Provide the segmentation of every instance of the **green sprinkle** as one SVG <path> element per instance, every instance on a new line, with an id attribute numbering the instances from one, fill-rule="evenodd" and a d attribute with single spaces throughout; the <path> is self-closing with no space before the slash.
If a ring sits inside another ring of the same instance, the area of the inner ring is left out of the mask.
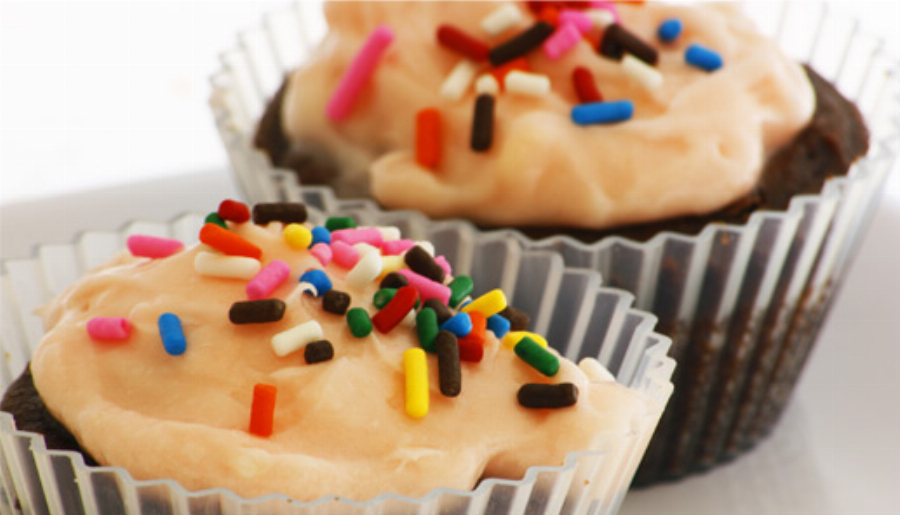
<path id="1" fill-rule="evenodd" d="M 516 345 L 514 349 L 516 355 L 544 375 L 550 377 L 556 375 L 559 370 L 560 366 L 558 358 L 553 354 L 541 346 L 528 336 L 524 336 Z"/>
<path id="2" fill-rule="evenodd" d="M 226 229 L 228 228 L 226 222 L 215 212 L 210 212 L 205 219 L 205 223 L 212 223 Z"/>
<path id="3" fill-rule="evenodd" d="M 437 313 L 433 309 L 426 307 L 417 313 L 416 318 L 416 327 L 420 344 L 423 349 L 427 352 L 432 353 L 436 352 L 435 340 L 440 330 L 439 326 Z"/>
<path id="4" fill-rule="evenodd" d="M 361 338 L 366 337 L 372 332 L 373 326 L 370 318 L 365 309 L 357 307 L 355 308 L 351 308 L 347 313 L 346 317 L 349 328 L 354 337 Z"/>
<path id="5" fill-rule="evenodd" d="M 471 294 L 473 290 L 473 281 L 469 276 L 463 275 L 459 275 L 450 282 L 449 287 L 451 290 L 450 303 L 450 307 L 456 307 L 461 303 L 463 299 Z"/>
<path id="6" fill-rule="evenodd" d="M 393 288 L 382 288 L 376 292 L 373 298 L 373 303 L 377 309 L 381 309 L 390 302 L 396 293 L 397 289 Z"/>
<path id="7" fill-rule="evenodd" d="M 325 224 L 325 228 L 331 231 L 356 228 L 357 226 L 355 221 L 352 217 L 347 216 L 343 217 L 331 217 L 327 219 Z"/>

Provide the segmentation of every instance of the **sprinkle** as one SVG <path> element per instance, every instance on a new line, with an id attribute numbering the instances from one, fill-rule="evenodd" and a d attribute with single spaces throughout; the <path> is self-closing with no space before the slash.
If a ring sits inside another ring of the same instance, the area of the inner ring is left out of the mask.
<path id="1" fill-rule="evenodd" d="M 458 337 L 463 337 L 467 335 L 472 331 L 473 325 L 470 316 L 465 313 L 457 313 L 440 325 L 440 328 L 451 332 Z"/>
<path id="2" fill-rule="evenodd" d="M 260 271 L 262 264 L 256 259 L 238 256 L 228 256 L 210 252 L 205 252 L 201 251 L 196 254 L 194 260 L 194 268 L 197 273 L 206 276 L 223 278 L 246 279 L 251 279 Z"/>
<path id="3" fill-rule="evenodd" d="M 559 27 L 559 9 L 556 5 L 546 4 L 542 6 L 537 18 L 548 23 L 555 27 Z"/>
<path id="4" fill-rule="evenodd" d="M 432 298 L 436 298 L 444 304 L 448 302 L 450 295 L 450 288 L 442 284 L 438 283 L 407 269 L 399 270 L 398 273 L 405 276 L 409 280 L 409 285 L 415 288 L 418 292 L 422 300 L 425 301 Z"/>
<path id="5" fill-rule="evenodd" d="M 579 392 L 577 387 L 571 383 L 549 384 L 529 383 L 522 386 L 519 390 L 517 396 L 519 404 L 526 408 L 561 408 L 576 405 Z"/>
<path id="6" fill-rule="evenodd" d="M 311 320 L 279 333 L 275 334 L 271 339 L 271 346 L 275 354 L 279 357 L 283 357 L 301 348 L 307 344 L 322 339 L 324 335 L 321 325 L 318 322 Z"/>
<path id="7" fill-rule="evenodd" d="M 550 24 L 543 21 L 538 21 L 533 26 L 514 37 L 499 45 L 491 49 L 489 55 L 489 59 L 493 66 L 497 66 L 517 58 L 525 55 L 541 45 L 556 29 Z"/>
<path id="8" fill-rule="evenodd" d="M 181 322 L 178 316 L 172 313 L 163 313 L 158 319 L 158 329 L 165 351 L 172 356 L 177 356 L 183 354 L 186 349 L 186 341 Z"/>
<path id="9" fill-rule="evenodd" d="M 572 78 L 575 91 L 580 103 L 590 103 L 599 102 L 603 100 L 601 93 L 598 89 L 592 73 L 586 67 L 576 67 L 573 71 Z"/>
<path id="10" fill-rule="evenodd" d="M 714 51 L 697 44 L 692 44 L 685 52 L 685 60 L 687 63 L 709 72 L 714 71 L 722 67 L 723 63 L 722 57 Z"/>
<path id="11" fill-rule="evenodd" d="M 459 354 L 460 360 L 468 362 L 481 362 L 484 354 L 484 348 L 483 344 L 478 343 L 475 341 L 464 338 L 459 338 L 458 340 Z"/>
<path id="12" fill-rule="evenodd" d="M 370 227 L 359 227 L 362 229 L 374 229 L 378 231 L 381 235 L 383 243 L 400 240 L 401 238 L 401 232 L 399 228 L 395 226 L 374 226 Z"/>
<path id="13" fill-rule="evenodd" d="M 433 245 L 431 242 L 424 240 L 418 240 L 420 241 L 415 241 L 415 245 L 420 247 L 428 253 L 429 255 L 434 256 L 435 254 L 435 250 Z"/>
<path id="14" fill-rule="evenodd" d="M 264 323 L 280 321 L 283 317 L 285 309 L 285 303 L 279 299 L 262 299 L 264 300 L 241 301 L 233 303 L 229 311 L 229 319 L 234 324 L 241 324 Z"/>
<path id="15" fill-rule="evenodd" d="M 220 204 L 217 211 L 217 214 L 221 219 L 231 221 L 237 223 L 244 223 L 250 220 L 251 216 L 250 211 L 247 205 L 238 201 L 229 199 L 225 199 Z"/>
<path id="16" fill-rule="evenodd" d="M 460 100 L 472 83 L 478 70 L 477 66 L 474 62 L 464 59 L 457 64 L 443 82 L 440 91 L 440 95 L 447 100 L 456 101 Z"/>
<path id="17" fill-rule="evenodd" d="M 537 97 L 546 95 L 550 90 L 551 83 L 549 77 L 545 75 L 515 70 L 507 74 L 504 80 L 504 87 L 507 92 L 523 95 Z"/>
<path id="18" fill-rule="evenodd" d="M 621 60 L 626 52 L 631 54 L 650 65 L 655 65 L 658 60 L 658 52 L 652 47 L 617 23 L 608 27 L 605 31 L 598 51 L 605 56 L 617 60 Z"/>
<path id="19" fill-rule="evenodd" d="M 477 152 L 486 151 L 490 148 L 493 140 L 494 112 L 495 99 L 492 95 L 482 94 L 477 97 L 475 102 L 470 145 L 472 150 Z"/>
<path id="20" fill-rule="evenodd" d="M 344 315 L 347 311 L 351 302 L 351 298 L 347 293 L 333 289 L 329 289 L 323 296 L 323 309 L 327 312 L 340 315 Z"/>
<path id="21" fill-rule="evenodd" d="M 626 54 L 621 61 L 621 65 L 624 73 L 633 81 L 645 89 L 651 91 L 659 88 L 663 82 L 663 76 L 658 70 L 630 54 Z"/>
<path id="22" fill-rule="evenodd" d="M 219 226 L 225 229 L 228 228 L 226 223 L 217 213 L 213 212 L 207 215 L 203 223 L 211 223 Z"/>
<path id="23" fill-rule="evenodd" d="M 396 293 L 397 289 L 395 288 L 381 288 L 374 294 L 373 299 L 373 304 L 376 308 L 380 309 L 387 305 Z"/>
<path id="24" fill-rule="evenodd" d="M 478 312 L 487 317 L 497 314 L 507 307 L 507 300 L 502 290 L 498 289 L 494 289 L 475 299 L 461 310 L 466 313 Z"/>
<path id="25" fill-rule="evenodd" d="M 326 114 L 334 121 L 340 121 L 346 118 L 350 113 L 356 100 L 372 75 L 381 57 L 394 38 L 393 30 L 383 25 L 377 28 L 370 34 L 362 47 L 349 65 L 326 106 Z"/>
<path id="26" fill-rule="evenodd" d="M 620 17 L 617 6 L 616 7 L 616 2 L 612 1 L 600 0 L 596 0 L 591 2 L 590 6 L 597 9 L 595 10 L 605 11 L 609 13 L 612 17 L 615 23 L 620 23 Z"/>
<path id="27" fill-rule="evenodd" d="M 427 352 L 432 353 L 436 351 L 435 340 L 440 331 L 438 323 L 438 317 L 435 311 L 428 307 L 423 307 L 416 315 L 416 329 L 419 342 L 421 347 Z"/>
<path id="28" fill-rule="evenodd" d="M 313 239 L 312 240 L 312 245 L 314 246 L 319 243 L 330 244 L 331 242 L 331 237 L 330 232 L 325 227 L 319 226 L 315 226 L 311 231 Z"/>
<path id="29" fill-rule="evenodd" d="M 388 256 L 399 255 L 413 247 L 416 243 L 412 240 L 406 239 L 398 239 L 396 240 L 388 241 L 384 242 L 381 248 L 383 254 Z"/>
<path id="30" fill-rule="evenodd" d="M 630 119 L 633 115 L 634 108 L 633 103 L 629 100 L 621 100 L 619 101 L 606 101 L 583 104 L 573 107 L 571 111 L 571 118 L 578 125 L 606 124 L 620 122 Z"/>
<path id="31" fill-rule="evenodd" d="M 312 242 L 312 232 L 303 224 L 292 223 L 285 226 L 283 230 L 283 239 L 291 248 L 300 250 L 309 248 Z"/>
<path id="32" fill-rule="evenodd" d="M 434 258 L 435 263 L 444 271 L 445 275 L 452 275 L 452 270 L 451 266 L 445 257 L 442 255 Z"/>
<path id="33" fill-rule="evenodd" d="M 397 289 L 401 287 L 405 286 L 409 284 L 409 279 L 405 276 L 396 272 L 392 272 L 384 277 L 379 286 L 381 288 L 390 288 Z"/>
<path id="34" fill-rule="evenodd" d="M 383 244 L 383 237 L 381 232 L 376 228 L 364 228 L 342 229 L 331 232 L 332 245 L 337 242 L 342 242 L 351 245 L 355 245 L 359 243 L 365 243 L 377 248 Z"/>
<path id="35" fill-rule="evenodd" d="M 515 6 L 511 4 L 505 4 L 493 11 L 482 19 L 480 23 L 482 29 L 490 35 L 495 36 L 517 25 L 523 21 L 523 16 L 520 10 Z"/>
<path id="36" fill-rule="evenodd" d="M 558 23 L 562 26 L 568 24 L 574 25 L 581 34 L 590 31 L 593 26 L 593 22 L 591 18 L 581 10 L 569 9 L 564 9 L 559 12 Z"/>
<path id="37" fill-rule="evenodd" d="M 446 331 L 441 331 L 435 339 L 434 344 L 437 353 L 439 385 L 442 395 L 449 397 L 455 397 L 460 394 L 461 388 L 460 351 L 457 340 L 453 334 Z"/>
<path id="38" fill-rule="evenodd" d="M 276 386 L 261 383 L 254 386 L 249 427 L 249 432 L 254 435 L 258 436 L 267 437 L 271 435 L 273 431 L 273 421 L 277 390 Z"/>
<path id="39" fill-rule="evenodd" d="M 334 231 L 344 229 L 352 229 L 358 227 L 355 221 L 352 217 L 346 216 L 340 217 L 329 217 L 326 221 L 324 227 L 328 230 L 333 232 Z"/>
<path id="40" fill-rule="evenodd" d="M 247 284 L 245 290 L 249 300 L 259 300 L 267 297 L 279 286 L 286 280 L 290 274 L 290 267 L 286 262 L 279 260 L 273 260 L 259 271 Z"/>
<path id="41" fill-rule="evenodd" d="M 304 359 L 307 364 L 314 364 L 319 363 L 333 359 L 334 353 L 334 349 L 330 341 L 326 340 L 319 340 L 307 344 L 304 350 Z"/>
<path id="42" fill-rule="evenodd" d="M 542 347 L 547 349 L 548 345 L 547 340 L 542 336 L 536 333 L 525 331 L 518 331 L 514 330 L 507 333 L 502 342 L 503 346 L 510 349 L 514 349 L 517 344 L 524 338 L 527 337 Z"/>
<path id="43" fill-rule="evenodd" d="M 498 87 L 502 87 L 505 80 L 506 75 L 511 72 L 516 70 L 523 71 L 530 71 L 530 67 L 527 60 L 524 58 L 517 58 L 498 67 L 493 68 L 489 73 L 498 82 Z"/>
<path id="44" fill-rule="evenodd" d="M 606 9 L 588 9 L 583 11 L 584 15 L 589 18 L 593 26 L 602 30 L 605 29 L 618 21 L 617 16 L 612 12 Z"/>
<path id="45" fill-rule="evenodd" d="M 404 260 L 407 266 L 413 271 L 419 274 L 439 283 L 443 283 L 446 273 L 444 269 L 435 262 L 434 258 L 419 246 L 415 246 L 404 255 Z"/>
<path id="46" fill-rule="evenodd" d="M 581 360 L 578 364 L 579 367 L 592 382 L 610 382 L 615 381 L 615 376 L 595 358 L 587 357 Z"/>
<path id="47" fill-rule="evenodd" d="M 299 282 L 310 284 L 315 288 L 316 292 L 315 296 L 320 297 L 324 295 L 332 289 L 332 283 L 329 277 L 323 270 L 317 269 L 308 269 L 299 277 Z"/>
<path id="48" fill-rule="evenodd" d="M 436 108 L 431 107 L 420 110 L 416 116 L 416 131 L 415 138 L 416 160 L 420 165 L 426 168 L 436 168 L 440 162 L 441 154 L 441 116 L 440 111 Z"/>
<path id="49" fill-rule="evenodd" d="M 405 264 L 402 255 L 384 256 L 383 254 L 382 259 L 382 271 L 379 280 L 383 279 L 388 275 L 396 272 L 404 268 Z"/>
<path id="50" fill-rule="evenodd" d="M 158 237 L 146 235 L 132 235 L 127 238 L 127 246 L 132 255 L 137 257 L 160 258 L 168 257 L 182 250 L 184 246 L 181 241 L 174 239 Z"/>
<path id="51" fill-rule="evenodd" d="M 474 343 L 479 345 L 483 345 L 485 341 L 486 325 L 486 317 L 482 314 L 478 312 L 473 312 L 468 314 L 470 319 L 471 329 L 461 340 L 466 340 L 467 343 Z"/>
<path id="52" fill-rule="evenodd" d="M 582 33 L 574 23 L 570 22 L 568 23 L 560 24 L 560 26 L 543 44 L 543 51 L 548 58 L 555 60 L 568 51 L 574 48 L 582 39 Z"/>
<path id="53" fill-rule="evenodd" d="M 494 95 L 494 96 L 498 95 L 500 91 L 500 87 L 499 83 L 495 77 L 489 73 L 485 73 L 478 77 L 475 82 L 475 90 L 477 95 L 485 94 Z"/>
<path id="54" fill-rule="evenodd" d="M 451 307 L 457 307 L 462 301 L 464 299 L 472 293 L 474 285 L 471 277 L 464 275 L 459 275 L 452 280 L 449 285 L 451 292 L 448 305 Z"/>
<path id="55" fill-rule="evenodd" d="M 367 336 L 372 332 L 373 326 L 372 322 L 366 310 L 359 307 L 349 309 L 346 314 L 346 320 L 349 328 L 352 335 L 358 338 L 362 338 Z"/>
<path id="56" fill-rule="evenodd" d="M 262 256 L 262 250 L 258 247 L 234 233 L 214 224 L 206 223 L 201 230 L 199 236 L 201 242 L 212 247 L 226 255 L 247 257 L 259 260 Z"/>
<path id="57" fill-rule="evenodd" d="M 675 41 L 682 32 L 682 24 L 679 18 L 671 18 L 663 21 L 659 26 L 657 30 L 657 35 L 660 40 L 665 43 L 671 43 Z"/>
<path id="58" fill-rule="evenodd" d="M 340 241 L 334 241 L 331 245 L 333 260 L 336 264 L 346 269 L 352 269 L 360 259 L 360 255 L 359 251 L 347 243 Z"/>
<path id="59" fill-rule="evenodd" d="M 434 310 L 437 316 L 438 323 L 442 324 L 451 318 L 453 314 L 448 306 L 437 299 L 433 298 L 426 300 L 423 304 L 424 307 Z"/>
<path id="60" fill-rule="evenodd" d="M 449 24 L 443 24 L 438 27 L 437 32 L 437 39 L 438 43 L 447 48 L 454 51 L 471 60 L 476 62 L 486 60 L 490 50 L 489 46 L 482 42 L 467 34 L 457 27 Z"/>
<path id="61" fill-rule="evenodd" d="M 384 333 L 388 333 L 401 322 L 414 307 L 419 298 L 419 294 L 414 286 L 409 285 L 398 289 L 389 303 L 377 312 L 372 318 L 372 322 L 379 332 Z"/>
<path id="62" fill-rule="evenodd" d="M 327 266 L 331 262 L 333 255 L 332 250 L 329 244 L 323 243 L 317 243 L 311 247 L 310 251 L 311 255 L 315 257 L 320 262 L 322 266 Z"/>
<path id="63" fill-rule="evenodd" d="M 411 418 L 421 418 L 428 414 L 429 406 L 428 369 L 425 351 L 418 348 L 411 348 L 404 351 L 403 357 L 405 377 L 405 411 Z"/>
<path id="64" fill-rule="evenodd" d="M 497 314 L 487 318 L 487 329 L 491 331 L 497 339 L 502 339 L 510 330 L 510 321 L 499 314 Z"/>
<path id="65" fill-rule="evenodd" d="M 87 322 L 86 330 L 91 339 L 101 341 L 119 341 L 127 339 L 130 335 L 133 329 L 131 322 L 128 319 L 120 317 L 95 317 Z"/>
<path id="66" fill-rule="evenodd" d="M 516 331 L 522 331 L 527 329 L 530 324 L 530 318 L 527 313 L 512 306 L 509 305 L 503 310 L 499 314 L 510 322 L 510 329 Z"/>
<path id="67" fill-rule="evenodd" d="M 514 349 L 516 355 L 543 375 L 551 377 L 558 373 L 560 366 L 559 359 L 552 353 L 540 345 L 531 338 L 526 336 L 517 343 Z"/>
<path id="68" fill-rule="evenodd" d="M 381 272 L 382 268 L 382 259 L 379 252 L 375 251 L 364 254 L 346 276 L 346 281 L 349 287 L 357 290 L 361 290 L 377 279 Z"/>
<path id="69" fill-rule="evenodd" d="M 280 222 L 286 224 L 294 223 L 299 224 L 306 222 L 308 216 L 306 207 L 304 204 L 296 202 L 277 202 L 275 203 L 261 203 L 254 205 L 252 213 L 253 223 L 260 225 L 265 225 L 271 222 Z"/>

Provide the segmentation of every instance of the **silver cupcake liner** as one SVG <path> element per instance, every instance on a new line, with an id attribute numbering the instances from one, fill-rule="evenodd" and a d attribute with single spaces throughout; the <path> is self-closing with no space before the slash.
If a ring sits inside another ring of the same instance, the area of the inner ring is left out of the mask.
<path id="1" fill-rule="evenodd" d="M 638 474 L 640 484 L 677 476 L 733 458 L 770 432 L 786 404 L 844 275 L 864 236 L 888 174 L 894 166 L 900 144 L 897 62 L 882 53 L 882 41 L 865 35 L 854 19 L 835 12 L 828 4 L 746 2 L 745 9 L 764 31 L 772 34 L 792 57 L 809 64 L 859 106 L 872 133 L 870 153 L 846 175 L 829 180 L 818 195 L 797 195 L 785 211 L 759 211 L 743 225 L 710 224 L 698 235 L 663 233 L 644 243 L 613 236 L 589 245 L 563 235 L 535 241 L 515 231 L 498 232 L 496 238 L 514 240 L 521 249 L 549 249 L 562 256 L 566 265 L 599 271 L 607 284 L 634 293 L 637 306 L 659 316 L 659 330 L 674 339 L 672 354 L 680 365 L 675 377 L 676 392 Z M 337 199 L 330 188 L 300 186 L 293 172 L 273 168 L 265 155 L 253 148 L 252 139 L 264 103 L 280 85 L 283 75 L 303 59 L 318 35 L 306 33 L 306 22 L 318 14 L 304 3 L 292 10 L 267 16 L 264 27 L 241 33 L 239 48 L 223 55 L 223 69 L 212 78 L 211 106 L 243 194 L 256 201 L 300 198 L 327 211 L 353 202 Z M 380 208 L 370 201 L 355 201 L 360 211 L 377 213 Z"/>
<path id="2" fill-rule="evenodd" d="M 364 502 L 329 496 L 313 502 L 299 502 L 280 495 L 245 500 L 224 488 L 190 493 L 173 481 L 136 481 L 122 468 L 86 466 L 79 453 L 47 450 L 42 436 L 17 430 L 10 414 L 0 412 L 0 513 L 198 514 L 427 513 L 584 513 L 613 514 L 617 511 L 673 388 L 670 380 L 675 364 L 667 355 L 671 341 L 653 330 L 655 317 L 630 308 L 633 298 L 629 293 L 600 286 L 599 273 L 566 267 L 559 255 L 548 251 L 522 249 L 515 241 L 501 235 L 480 233 L 464 222 L 431 223 L 421 217 L 408 217 L 389 212 L 358 211 L 352 202 L 345 209 L 339 208 L 330 214 L 355 215 L 362 224 L 400 226 L 405 236 L 435 241 L 457 273 L 469 274 L 475 281 L 477 294 L 502 286 L 515 306 L 532 314 L 533 329 L 543 331 L 556 348 L 574 360 L 591 355 L 605 364 L 621 383 L 649 398 L 654 405 L 629 433 L 614 437 L 601 449 L 570 452 L 562 466 L 531 467 L 522 480 L 485 479 L 472 491 L 438 489 L 417 500 L 388 493 Z M 176 238 L 193 244 L 205 217 L 190 213 L 167 223 L 134 222 L 112 233 L 84 232 L 74 244 L 39 246 L 31 259 L 0 261 L 0 346 L 4 352 L 0 368 L 0 384 L 3 390 L 23 371 L 43 334 L 42 322 L 34 311 L 58 295 L 64 288 L 123 249 L 128 235 L 137 233 Z M 325 222 L 323 213 L 312 209 L 311 222 Z"/>

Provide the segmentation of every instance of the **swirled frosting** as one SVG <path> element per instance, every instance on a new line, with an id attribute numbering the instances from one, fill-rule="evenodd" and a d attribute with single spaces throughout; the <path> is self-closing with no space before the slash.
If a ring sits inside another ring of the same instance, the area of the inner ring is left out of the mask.
<path id="1" fill-rule="evenodd" d="M 528 466 L 561 464 L 568 451 L 623 446 L 624 436 L 636 430 L 647 432 L 645 415 L 658 413 L 658 406 L 615 382 L 590 381 L 578 366 L 564 359 L 558 376 L 548 380 L 526 365 L 488 333 L 483 362 L 462 364 L 462 393 L 456 398 L 442 397 L 438 390 L 436 357 L 429 355 L 431 410 L 425 418 L 415 420 L 404 413 L 403 351 L 419 343 L 408 326 L 358 339 L 351 336 L 343 316 L 324 312 L 321 299 L 296 294 L 298 276 L 309 267 L 321 267 L 307 250 L 293 250 L 282 241 L 280 222 L 261 227 L 248 223 L 231 229 L 263 249 L 263 263 L 280 258 L 291 265 L 291 278 L 271 295 L 289 304 L 283 320 L 273 323 L 235 326 L 227 320 L 231 303 L 246 299 L 245 281 L 202 276 L 194 271 L 195 254 L 207 249 L 203 244 L 163 259 L 151 260 L 122 255 L 114 263 L 83 278 L 44 310 L 47 333 L 31 363 L 36 388 L 49 409 L 101 464 L 122 466 L 138 479 L 171 478 L 192 490 L 224 486 L 246 497 L 278 492 L 304 501 L 335 494 L 362 501 L 387 492 L 418 496 L 438 487 L 472 488 L 482 476 L 520 478 Z M 269 344 L 273 335 L 312 319 L 319 321 L 335 352 L 333 360 L 308 366 L 299 351 L 278 358 Z M 529 410 L 516 403 L 517 389 L 526 382 L 573 382 L 581 391 L 577 405 L 557 410 Z M 253 386 L 261 382 L 278 387 L 273 435 L 258 438 L 248 432 Z M 118 342 L 94 341 L 87 336 L 86 323 L 96 316 L 127 317 L 135 327 L 127 341 Z M 180 357 L 165 353 L 156 320 L 165 311 L 181 317 L 188 348 Z M 352 293 L 354 305 L 370 309 L 377 282 L 360 291 L 345 284 L 346 270 L 331 264 L 325 269 L 337 289 Z"/>
<path id="2" fill-rule="evenodd" d="M 345 189 L 366 189 L 386 207 L 416 209 L 436 217 L 457 216 L 492 225 L 547 225 L 596 229 L 713 212 L 746 195 L 756 183 L 766 157 L 808 124 L 814 109 L 814 93 L 801 67 L 790 60 L 731 5 L 618 4 L 623 26 L 660 50 L 657 69 L 664 76 L 662 86 L 649 92 L 627 77 L 619 62 L 602 56 L 585 40 L 557 60 L 550 60 L 538 49 L 527 56 L 531 70 L 551 78 L 552 92 L 538 99 L 504 92 L 498 96 L 493 147 L 481 154 L 468 148 L 475 94 L 473 87 L 457 102 L 440 97 L 441 84 L 461 57 L 436 43 L 436 27 L 447 22 L 493 46 L 535 22 L 523 4 L 524 21 L 512 30 L 491 38 L 480 28 L 479 21 L 499 6 L 492 2 L 334 2 L 325 7 L 329 33 L 304 64 L 290 76 L 281 121 L 288 139 L 323 146 L 337 161 L 344 175 L 338 179 Z M 335 122 L 327 118 L 324 106 L 368 33 L 385 23 L 396 35 L 346 121 Z M 606 100 L 631 99 L 635 105 L 633 119 L 612 125 L 576 126 L 568 114 L 577 101 L 570 74 L 577 65 L 590 69 Z M 443 115 L 442 161 L 434 171 L 419 166 L 414 158 L 415 114 L 424 107 L 437 107 Z M 684 51 L 693 42 L 713 49 L 723 57 L 724 66 L 712 74 L 685 64 Z M 664 45 L 655 37 L 659 23 L 676 16 L 685 28 L 676 42 Z"/>

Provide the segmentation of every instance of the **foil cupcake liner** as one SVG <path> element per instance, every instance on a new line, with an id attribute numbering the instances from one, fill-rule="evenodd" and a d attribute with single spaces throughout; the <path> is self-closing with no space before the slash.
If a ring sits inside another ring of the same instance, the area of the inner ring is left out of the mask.
<path id="1" fill-rule="evenodd" d="M 607 366 L 619 382 L 651 400 L 653 406 L 628 434 L 613 435 L 598 449 L 572 451 L 561 466 L 534 466 L 520 480 L 484 479 L 472 492 L 438 488 L 420 499 L 387 493 L 365 502 L 331 496 L 304 503 L 278 495 L 246 500 L 223 488 L 191 493 L 172 480 L 137 481 L 122 468 L 86 466 L 80 454 L 47 449 L 41 435 L 17 430 L 10 414 L 0 412 L 0 513 L 202 514 L 424 513 L 574 513 L 616 514 L 673 388 L 670 379 L 676 363 L 667 356 L 671 340 L 653 331 L 655 317 L 630 308 L 634 298 L 626 292 L 600 286 L 599 273 L 566 267 L 558 253 L 525 249 L 504 235 L 484 234 L 465 222 L 430 223 L 423 217 L 360 209 L 354 202 L 330 214 L 356 216 L 362 223 L 399 226 L 408 237 L 431 240 L 441 247 L 456 273 L 470 274 L 477 286 L 476 295 L 497 287 L 505 288 L 512 304 L 531 313 L 534 328 L 543 331 L 554 345 L 569 358 L 596 357 Z M 0 261 L 0 345 L 3 351 L 0 380 L 3 391 L 20 374 L 43 335 L 42 321 L 34 312 L 87 272 L 105 263 L 124 248 L 127 235 L 140 233 L 174 238 L 193 244 L 205 217 L 189 213 L 167 223 L 135 222 L 111 233 L 84 232 L 74 244 L 39 246 L 30 259 Z M 322 223 L 326 216 L 313 208 L 310 221 Z"/>
<path id="2" fill-rule="evenodd" d="M 672 353 L 679 364 L 674 380 L 677 389 L 635 480 L 641 485 L 678 477 L 729 460 L 750 448 L 773 429 L 789 398 L 830 306 L 871 220 L 884 184 L 897 159 L 900 134 L 897 61 L 884 54 L 881 40 L 866 35 L 855 19 L 837 13 L 827 4 L 802 2 L 771 4 L 747 1 L 745 11 L 793 57 L 807 63 L 832 82 L 862 110 L 872 135 L 870 153 L 844 176 L 828 180 L 819 194 L 796 196 L 785 211 L 758 211 L 743 225 L 710 224 L 696 236 L 664 232 L 644 243 L 613 236 L 589 245 L 563 235 L 535 241 L 515 231 L 503 232 L 523 249 L 550 249 L 563 257 L 566 265 L 599 271 L 606 284 L 634 293 L 637 306 L 659 316 L 659 330 L 674 339 Z M 241 33 L 239 48 L 223 55 L 221 71 L 212 78 L 211 107 L 243 194 L 256 201 L 299 198 L 326 210 L 340 203 L 329 188 L 301 186 L 292 172 L 273 168 L 265 155 L 251 146 L 255 125 L 267 99 L 279 86 L 284 73 L 300 62 L 320 35 L 308 33 L 304 21 L 317 14 L 306 4 L 292 10 L 267 17 L 263 28 Z M 360 211 L 378 212 L 373 202 L 357 201 Z"/>

